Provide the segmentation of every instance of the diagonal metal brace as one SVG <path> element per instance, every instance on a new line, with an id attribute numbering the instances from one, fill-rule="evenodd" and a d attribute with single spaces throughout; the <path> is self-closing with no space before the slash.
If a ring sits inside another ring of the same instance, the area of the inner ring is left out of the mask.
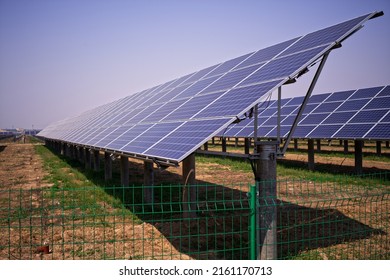
<path id="1" fill-rule="evenodd" d="M 287 137 L 282 149 L 278 155 L 278 157 L 282 157 L 285 153 L 293 135 L 302 115 L 305 108 L 312 93 L 320 75 L 324 66 L 329 55 L 330 51 L 324 54 L 320 64 L 310 85 L 307 92 L 302 104 L 294 121 L 290 131 Z"/>

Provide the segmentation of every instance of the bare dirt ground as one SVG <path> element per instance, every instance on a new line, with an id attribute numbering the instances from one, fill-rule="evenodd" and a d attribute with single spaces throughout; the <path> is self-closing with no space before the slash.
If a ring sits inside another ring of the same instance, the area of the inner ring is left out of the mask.
<path id="1" fill-rule="evenodd" d="M 14 188 L 33 189 L 46 186 L 44 185 L 43 178 L 47 173 L 43 170 L 41 158 L 35 153 L 33 144 L 6 143 L 2 144 L 0 142 L 0 185 L 2 189 L 10 189 Z"/>

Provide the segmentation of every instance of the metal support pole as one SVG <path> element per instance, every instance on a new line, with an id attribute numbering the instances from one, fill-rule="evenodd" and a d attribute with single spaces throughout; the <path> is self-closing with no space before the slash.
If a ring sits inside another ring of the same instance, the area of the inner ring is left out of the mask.
<path id="1" fill-rule="evenodd" d="M 154 183 L 154 177 L 153 162 L 149 162 L 145 161 L 144 164 L 144 199 L 147 204 L 153 204 L 154 202 L 154 187 L 153 189 Z"/>
<path id="2" fill-rule="evenodd" d="M 318 152 L 321 151 L 321 140 L 319 139 L 316 140 L 317 144 L 317 150 Z"/>
<path id="3" fill-rule="evenodd" d="M 298 149 L 298 140 L 296 139 L 294 139 L 294 151 L 297 151 Z"/>
<path id="4" fill-rule="evenodd" d="M 308 101 L 312 93 L 320 75 L 324 66 L 329 55 L 329 52 L 328 52 L 324 54 L 320 64 L 315 74 L 307 92 L 302 104 L 300 107 L 296 117 L 294 120 L 293 124 L 285 142 L 285 143 L 281 152 L 282 155 L 284 155 L 286 151 L 292 137 L 295 131 L 297 125 L 302 115 Z"/>
<path id="5" fill-rule="evenodd" d="M 110 153 L 106 152 L 104 154 L 104 162 L 105 176 L 105 180 L 107 181 L 112 179 L 112 161 Z"/>
<path id="6" fill-rule="evenodd" d="M 381 156 L 381 141 L 376 141 L 376 152 L 377 156 Z"/>
<path id="7" fill-rule="evenodd" d="M 314 140 L 312 139 L 308 139 L 308 169 L 312 171 L 313 171 L 315 167 L 314 160 Z"/>
<path id="8" fill-rule="evenodd" d="M 227 151 L 226 146 L 226 138 L 224 137 L 222 137 L 222 152 L 226 152 Z"/>
<path id="9" fill-rule="evenodd" d="M 355 144 L 354 142 L 355 148 L 355 171 L 357 174 L 361 174 L 363 170 L 363 158 L 362 153 L 363 141 L 361 140 L 355 140 Z"/>
<path id="10" fill-rule="evenodd" d="M 120 162 L 121 176 L 121 185 L 124 186 L 129 186 L 129 161 L 127 156 L 123 156 L 123 154 L 120 158 Z"/>
<path id="11" fill-rule="evenodd" d="M 100 155 L 99 150 L 94 150 L 93 153 L 93 163 L 94 171 L 98 172 L 100 169 Z"/>
<path id="12" fill-rule="evenodd" d="M 204 145 L 204 150 L 207 151 L 208 151 L 208 143 L 207 141 Z"/>
<path id="13" fill-rule="evenodd" d="M 89 149 L 88 148 L 84 148 L 84 154 L 85 152 L 84 157 L 85 169 L 90 169 L 91 167 L 91 153 Z"/>
<path id="14" fill-rule="evenodd" d="M 349 148 L 348 144 L 348 140 L 344 140 L 344 154 L 348 154 L 348 148 Z"/>
<path id="15" fill-rule="evenodd" d="M 277 199 L 276 168 L 276 159 L 278 143 L 274 141 L 270 142 L 255 142 L 258 157 L 256 160 L 255 169 L 256 183 L 258 195 L 259 207 L 257 214 L 258 231 L 257 238 L 258 241 L 261 246 L 258 247 L 258 259 L 267 260 L 277 259 Z"/>
<path id="16" fill-rule="evenodd" d="M 281 138 L 280 140 L 281 132 L 281 126 L 280 128 L 281 120 L 281 87 L 278 88 L 278 92 L 277 113 L 277 142 L 279 143 L 278 146 L 278 152 L 280 155 L 280 148 Z"/>
<path id="17" fill-rule="evenodd" d="M 249 195 L 251 212 L 250 223 L 250 260 L 256 260 L 257 258 L 257 230 L 256 215 L 258 207 L 257 206 L 257 187 L 256 185 L 254 186 L 250 186 L 250 190 Z"/>
<path id="18" fill-rule="evenodd" d="M 255 142 L 254 150 L 255 155 L 257 152 L 257 147 L 256 143 L 258 140 L 258 105 L 257 103 L 254 107 L 254 144 Z"/>
<path id="19" fill-rule="evenodd" d="M 244 153 L 248 155 L 250 152 L 250 138 L 244 138 Z"/>

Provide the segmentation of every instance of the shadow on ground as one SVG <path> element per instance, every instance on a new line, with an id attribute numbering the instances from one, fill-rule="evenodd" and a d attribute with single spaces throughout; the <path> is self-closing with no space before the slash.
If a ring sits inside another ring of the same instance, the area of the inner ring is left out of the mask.
<path id="1" fill-rule="evenodd" d="M 90 181 L 105 188 L 106 192 L 122 200 L 123 204 L 142 220 L 155 226 L 179 252 L 190 256 L 195 259 L 248 259 L 251 245 L 250 230 L 254 226 L 250 224 L 251 211 L 247 194 L 248 190 L 227 186 L 216 185 L 209 182 L 199 181 L 197 186 L 196 216 L 191 218 L 183 218 L 181 176 L 167 170 L 163 171 L 157 170 L 155 174 L 155 181 L 160 185 L 154 187 L 154 193 L 155 199 L 152 205 L 143 202 L 144 196 L 144 187 L 133 187 L 142 185 L 143 177 L 143 164 L 130 161 L 130 183 L 135 186 L 124 189 L 120 187 L 116 189 L 111 186 L 120 185 L 119 164 L 116 160 L 113 165 L 113 179 L 105 183 L 103 171 L 95 172 L 91 170 L 85 170 L 84 165 L 77 161 L 62 157 L 73 167 L 84 173 Z M 375 235 L 387 234 L 343 214 L 347 208 L 341 206 L 336 209 L 334 206 L 312 207 L 303 206 L 308 201 L 302 201 L 303 205 L 295 204 L 285 201 L 277 200 L 277 227 L 278 259 L 293 259 L 299 257 L 304 252 L 369 238 Z M 285 166 L 300 164 L 289 161 Z M 362 215 L 365 210 L 363 202 Z"/>

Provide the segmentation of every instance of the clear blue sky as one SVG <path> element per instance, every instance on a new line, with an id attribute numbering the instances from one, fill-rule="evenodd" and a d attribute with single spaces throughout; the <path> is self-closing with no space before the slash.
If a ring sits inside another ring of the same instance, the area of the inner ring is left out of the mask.
<path id="1" fill-rule="evenodd" d="M 264 1 L 260 0 L 220 1 L 213 0 L 173 1 L 117 0 L 113 1 L 83 0 L 0 0 L 0 128 L 20 127 L 29 128 L 43 128 L 52 122 L 75 115 L 94 107 L 243 54 L 374 11 L 384 10 L 385 15 L 366 23 L 365 27 L 346 41 L 341 49 L 335 50 L 329 58 L 315 91 L 319 93 L 339 90 L 390 84 L 390 1 L 384 0 Z M 313 71 L 294 84 L 283 88 L 283 97 L 302 95 L 306 90 Z"/>

